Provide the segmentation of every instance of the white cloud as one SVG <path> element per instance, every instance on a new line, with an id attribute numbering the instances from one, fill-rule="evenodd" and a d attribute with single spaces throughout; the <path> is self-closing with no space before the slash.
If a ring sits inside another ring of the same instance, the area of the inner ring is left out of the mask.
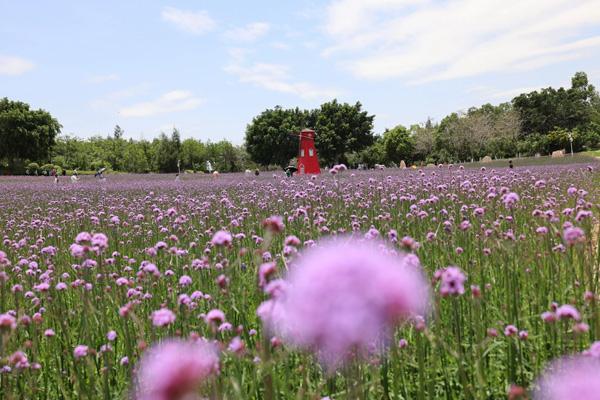
<path id="1" fill-rule="evenodd" d="M 194 96 L 191 92 L 183 90 L 176 90 L 165 93 L 155 100 L 145 102 L 141 102 L 127 107 L 124 107 L 119 110 L 119 114 L 125 117 L 146 117 L 180 111 L 191 110 L 200 106 L 205 101 L 202 99 Z"/>
<path id="2" fill-rule="evenodd" d="M 279 50 L 290 50 L 291 48 L 292 47 L 288 44 L 280 41 L 275 41 L 270 44 L 272 48 Z"/>
<path id="3" fill-rule="evenodd" d="M 163 20 L 172 23 L 180 29 L 187 32 L 199 35 L 210 31 L 214 29 L 216 25 L 215 21 L 210 17 L 206 11 L 188 11 L 166 6 L 161 13 Z"/>
<path id="4" fill-rule="evenodd" d="M 0 55 L 0 75 L 11 75 L 13 76 L 20 75 L 33 69 L 35 65 L 30 61 L 19 57 L 11 56 L 6 56 Z"/>
<path id="5" fill-rule="evenodd" d="M 239 81 L 243 83 L 249 83 L 268 90 L 283 93 L 292 94 L 305 99 L 328 99 L 337 96 L 338 92 L 334 89 L 316 86 L 310 83 L 293 80 L 289 72 L 289 67 L 280 64 L 262 63 L 254 63 L 248 64 L 244 62 L 244 54 L 233 50 L 232 55 L 233 62 L 224 68 L 225 71 L 238 77 Z"/>
<path id="6" fill-rule="evenodd" d="M 240 27 L 226 31 L 224 35 L 225 38 L 236 41 L 250 42 L 254 41 L 268 33 L 270 29 L 270 24 L 263 22 L 254 22 L 242 27 Z"/>
<path id="7" fill-rule="evenodd" d="M 529 93 L 533 91 L 537 91 L 541 89 L 541 87 L 534 87 L 530 86 L 528 87 L 524 87 L 509 89 L 491 93 L 491 97 L 495 99 L 510 100 L 519 95 L 525 93 Z"/>
<path id="8" fill-rule="evenodd" d="M 107 110 L 118 108 L 120 103 L 124 100 L 130 98 L 147 94 L 150 87 L 149 83 L 143 83 L 131 86 L 115 91 L 110 92 L 105 95 L 90 102 L 90 107 L 94 110 L 98 111 Z"/>
<path id="9" fill-rule="evenodd" d="M 97 84 L 106 82 L 119 80 L 119 76 L 118 75 L 113 73 L 114 74 L 98 75 L 92 76 L 89 80 L 90 84 L 91 83 Z"/>
<path id="10" fill-rule="evenodd" d="M 340 56 L 343 64 L 357 76 L 371 79 L 402 78 L 412 83 L 419 83 L 468 77 L 487 73 L 508 72 L 539 68 L 548 65 L 589 55 L 592 49 L 600 48 L 600 36 L 588 32 L 600 23 L 600 8 L 597 0 L 462 0 L 442 2 L 426 0 L 337 0 L 329 5 L 325 29 L 333 41 L 332 45 L 323 52 L 323 56 Z"/>

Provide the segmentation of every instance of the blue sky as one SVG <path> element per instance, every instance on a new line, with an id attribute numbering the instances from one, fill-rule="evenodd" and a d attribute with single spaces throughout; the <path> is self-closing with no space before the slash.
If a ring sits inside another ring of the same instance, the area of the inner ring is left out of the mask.
<path id="1" fill-rule="evenodd" d="M 376 115 L 376 133 L 399 124 L 410 125 L 476 105 L 506 101 L 518 93 L 542 87 L 568 85 L 573 72 L 585 70 L 593 84 L 600 87 L 600 5 L 597 0 L 356 0 L 300 1 L 51 1 L 37 2 L 0 0 L 0 96 L 21 100 L 51 112 L 63 125 L 63 133 L 84 137 L 110 133 L 116 123 L 125 129 L 126 137 L 150 139 L 176 125 L 183 136 L 216 141 L 224 138 L 241 145 L 246 125 L 257 113 L 274 106 L 312 108 L 334 98 L 348 102 L 361 101 L 368 112 Z"/>

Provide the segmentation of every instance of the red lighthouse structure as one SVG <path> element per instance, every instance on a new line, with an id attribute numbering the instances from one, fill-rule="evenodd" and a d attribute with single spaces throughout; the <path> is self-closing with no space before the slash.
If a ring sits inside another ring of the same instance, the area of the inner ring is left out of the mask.
<path id="1" fill-rule="evenodd" d="M 310 129 L 303 129 L 299 135 L 299 153 L 297 163 L 298 174 L 320 174 L 320 169 L 314 141 L 315 135 L 315 131 Z"/>

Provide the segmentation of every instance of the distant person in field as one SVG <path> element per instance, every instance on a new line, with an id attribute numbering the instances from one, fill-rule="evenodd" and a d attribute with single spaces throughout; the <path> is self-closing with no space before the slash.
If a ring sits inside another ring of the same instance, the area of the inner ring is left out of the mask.
<path id="1" fill-rule="evenodd" d="M 96 177 L 103 181 L 104 178 L 103 173 L 106 169 L 105 167 L 101 167 L 95 174 L 94 177 Z"/>
<path id="2" fill-rule="evenodd" d="M 59 176 L 56 169 L 54 168 L 53 167 L 50 173 L 50 176 L 54 177 L 54 183 L 57 184 L 59 179 Z"/>
<path id="3" fill-rule="evenodd" d="M 177 173 L 175 179 L 176 182 L 179 182 L 180 180 L 180 175 L 181 174 Z"/>
<path id="4" fill-rule="evenodd" d="M 509 168 L 512 169 L 514 168 L 512 160 L 509 160 Z"/>

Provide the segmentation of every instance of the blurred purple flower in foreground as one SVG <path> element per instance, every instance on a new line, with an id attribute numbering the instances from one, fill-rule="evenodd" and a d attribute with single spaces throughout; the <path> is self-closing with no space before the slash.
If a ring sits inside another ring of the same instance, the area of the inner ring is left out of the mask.
<path id="1" fill-rule="evenodd" d="M 580 356 L 572 358 L 566 358 L 558 360 L 551 364 L 542 377 L 538 382 L 539 390 L 535 392 L 534 399 L 539 400 L 591 400 L 600 399 L 600 359 L 587 356 Z"/>
<path id="2" fill-rule="evenodd" d="M 136 400 L 174 400 L 187 398 L 205 381 L 211 376 L 219 374 L 219 355 L 215 346 L 201 339 L 194 342 L 189 342 L 173 339 L 158 344 L 146 351 L 141 359 L 136 377 Z"/>
<path id="3" fill-rule="evenodd" d="M 322 362 L 333 370 L 354 357 L 373 350 L 388 341 L 392 328 L 412 316 L 426 314 L 429 300 L 429 288 L 418 263 L 404 255 L 392 255 L 389 249 L 378 243 L 360 241 L 355 239 L 339 239 L 335 241 L 326 241 L 304 252 L 299 262 L 293 266 L 287 280 L 289 284 L 283 293 L 261 305 L 257 311 L 267 326 L 273 330 L 287 342 L 298 347 L 315 351 Z"/>

